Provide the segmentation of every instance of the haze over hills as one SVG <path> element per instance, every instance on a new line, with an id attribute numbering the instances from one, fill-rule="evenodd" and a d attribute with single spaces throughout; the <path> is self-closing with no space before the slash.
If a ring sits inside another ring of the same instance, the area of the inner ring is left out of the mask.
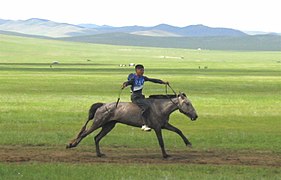
<path id="1" fill-rule="evenodd" d="M 173 26 L 166 24 L 161 24 L 152 27 L 134 26 L 115 27 L 109 26 L 100 26 L 93 24 L 85 24 L 75 25 L 64 23 L 59 23 L 44 19 L 32 18 L 33 19 L 15 21 L 11 20 L 0 20 L 0 30 L 16 32 L 25 34 L 34 35 L 53 37 L 69 37 L 76 36 L 91 35 L 109 33 L 114 33 L 118 32 L 134 34 L 152 36 L 166 36 L 176 37 L 180 36 L 185 37 L 192 37 L 215 36 L 243 36 L 247 34 L 238 30 L 226 28 L 215 28 L 209 27 L 202 25 L 194 25 L 183 27 L 179 27 Z"/>
<path id="2" fill-rule="evenodd" d="M 159 37 L 162 33 L 163 35 L 161 36 L 168 36 L 175 37 L 173 36 L 190 37 L 194 37 L 215 36 L 243 36 L 247 34 L 241 31 L 227 28 L 212 28 L 207 26 L 201 25 L 192 25 L 184 27 L 179 27 L 173 26 L 166 24 L 159 24 L 159 25 L 151 27 L 135 26 L 129 26 L 117 28 L 109 27 L 111 28 L 100 28 L 100 30 L 108 33 L 119 32 L 135 34 L 144 35 L 142 34 L 149 35 L 151 34 L 149 32 L 153 32 L 152 34 L 155 34 L 155 30 L 159 32 Z"/>
<path id="3" fill-rule="evenodd" d="M 229 50 L 266 51 L 281 51 L 281 36 L 273 35 L 266 35 L 244 36 L 232 37 L 228 36 L 220 37 L 215 36 L 211 37 L 160 37 L 142 36 L 124 33 L 108 33 L 106 34 L 101 34 L 89 36 L 72 37 L 64 38 L 60 38 L 61 40 L 68 41 L 85 42 L 89 43 L 118 45 L 135 46 L 153 47 L 176 48 L 197 49 L 220 50 Z"/>
<path id="4" fill-rule="evenodd" d="M 100 26 L 93 24 L 83 24 L 75 25 L 64 23 L 59 23 L 47 20 L 35 18 L 25 20 L 20 20 L 16 21 L 0 19 L 0 34 L 31 37 L 38 38 L 48 38 L 66 41 L 72 41 L 92 43 L 107 44 L 119 45 L 140 46 L 165 47 L 170 48 L 212 49 L 219 50 L 247 50 L 270 51 L 281 51 L 281 36 L 276 33 L 257 35 L 250 35 L 238 30 L 227 28 L 214 28 L 202 25 L 192 25 L 184 27 L 178 27 L 165 24 L 161 24 L 152 27 L 134 26 L 115 27 L 104 25 L 105 26 Z"/>
<path id="5" fill-rule="evenodd" d="M 96 30 L 94 29 L 89 29 L 70 24 L 64 23 L 59 23 L 43 19 L 33 18 L 32 19 L 24 20 L 13 21 L 11 20 L 0 20 L 0 30 L 21 33 L 30 35 L 34 35 L 52 37 L 66 37 L 82 35 L 87 35 L 94 34 Z"/>

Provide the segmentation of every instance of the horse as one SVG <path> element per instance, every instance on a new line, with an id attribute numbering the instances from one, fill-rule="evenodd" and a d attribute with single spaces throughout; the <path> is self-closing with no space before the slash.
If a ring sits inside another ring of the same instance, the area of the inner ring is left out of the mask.
<path id="1" fill-rule="evenodd" d="M 136 127 L 141 127 L 143 123 L 141 112 L 141 109 L 137 105 L 130 102 L 120 102 L 117 107 L 117 102 L 111 103 L 96 103 L 92 105 L 89 111 L 89 115 L 87 121 L 75 139 L 72 140 L 65 148 L 72 148 L 77 146 L 81 141 L 84 138 L 94 131 L 101 127 L 101 130 L 94 138 L 96 149 L 96 155 L 99 157 L 106 156 L 100 152 L 99 141 L 106 135 L 115 127 L 116 123 L 120 123 Z M 188 117 L 193 121 L 197 119 L 198 116 L 191 102 L 184 93 L 181 93 L 173 95 L 152 95 L 145 99 L 150 102 L 150 107 L 148 119 L 149 123 L 148 126 L 155 131 L 162 153 L 163 158 L 169 157 L 165 150 L 162 135 L 162 128 L 176 133 L 181 137 L 184 142 L 186 146 L 192 146 L 191 142 L 186 138 L 180 130 L 169 123 L 169 118 L 170 114 L 177 110 L 178 110 L 182 113 Z M 86 129 L 88 122 L 93 119 L 93 123 L 90 127 Z"/>

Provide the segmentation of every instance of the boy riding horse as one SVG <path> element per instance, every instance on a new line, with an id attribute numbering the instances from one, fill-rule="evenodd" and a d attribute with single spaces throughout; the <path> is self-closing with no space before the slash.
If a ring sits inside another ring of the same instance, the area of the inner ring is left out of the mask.
<path id="1" fill-rule="evenodd" d="M 142 118 L 144 123 L 141 129 L 145 131 L 149 131 L 152 129 L 148 127 L 149 107 L 150 106 L 149 102 L 145 100 L 145 96 L 142 93 L 142 91 L 144 84 L 145 81 L 149 81 L 155 83 L 164 84 L 168 84 L 168 82 L 165 82 L 159 79 L 154 79 L 143 76 L 144 72 L 144 66 L 139 64 L 135 66 L 135 69 L 136 73 L 131 75 L 129 80 L 125 82 L 124 82 L 122 86 L 122 90 L 123 89 L 129 85 L 131 85 L 131 93 L 132 91 L 131 97 L 131 101 L 135 104 L 136 104 L 141 108 L 142 112 Z"/>

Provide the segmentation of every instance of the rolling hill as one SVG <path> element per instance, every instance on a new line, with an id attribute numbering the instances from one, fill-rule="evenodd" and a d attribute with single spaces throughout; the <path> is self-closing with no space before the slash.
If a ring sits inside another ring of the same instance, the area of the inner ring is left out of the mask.
<path id="1" fill-rule="evenodd" d="M 4 31 L 8 31 L 20 33 L 24 34 L 41 36 L 54 37 L 67 37 L 71 36 L 88 35 L 93 34 L 97 31 L 93 29 L 88 29 L 74 25 L 63 23 L 59 23 L 47 20 L 35 18 L 31 18 L 33 19 L 23 20 L 14 21 L 10 20 L 0 20 L 0 30 Z"/>
<path id="2" fill-rule="evenodd" d="M 246 34 L 238 30 L 226 28 L 215 28 L 202 25 L 194 25 L 183 27 L 179 27 L 173 26 L 166 24 L 161 24 L 152 27 L 134 26 L 115 27 L 109 26 L 100 26 L 93 24 L 85 24 L 75 25 L 64 23 L 59 23 L 44 19 L 32 18 L 33 19 L 15 21 L 11 20 L 6 20 L 0 19 L 0 30 L 4 31 L 8 31 L 20 33 L 24 34 L 44 36 L 51 37 L 67 37 L 80 36 L 100 34 L 111 33 L 125 33 L 152 36 L 177 37 L 181 36 L 184 37 L 193 37 L 216 36 L 245 36 Z"/>
<path id="3" fill-rule="evenodd" d="M 244 36 L 232 37 L 228 36 L 220 37 L 222 36 L 204 37 L 156 37 L 135 35 L 126 33 L 108 33 L 104 34 L 101 34 L 89 36 L 85 36 L 64 38 L 60 38 L 60 40 L 92 43 L 117 45 L 136 46 L 160 47 L 169 48 L 178 48 L 197 49 L 220 50 L 232 50 L 255 51 L 281 51 L 281 36 L 275 35 L 266 35 Z"/>
<path id="4" fill-rule="evenodd" d="M 250 35 L 238 30 L 226 28 L 214 28 L 202 25 L 192 25 L 184 27 L 178 27 L 165 24 L 161 24 L 152 27 L 134 26 L 115 27 L 109 26 L 100 26 L 93 24 L 83 24 L 75 25 L 64 23 L 59 23 L 47 20 L 35 18 L 25 20 L 20 20 L 16 21 L 0 19 L 0 34 L 4 34 L 18 36 L 22 36 L 38 38 L 42 38 L 57 39 L 65 41 L 71 41 L 104 44 L 120 45 L 139 46 L 175 48 L 203 49 L 218 50 L 235 50 L 258 51 L 281 51 L 281 36 L 277 34 Z"/>
<path id="5" fill-rule="evenodd" d="M 118 27 L 106 26 L 96 27 L 96 30 L 98 30 L 99 34 L 112 33 L 120 32 L 121 33 L 126 33 L 143 35 L 154 36 L 176 37 L 180 36 L 185 37 L 194 37 L 215 36 L 243 36 L 247 35 L 247 34 L 241 31 L 233 29 L 225 28 L 214 28 L 202 25 L 192 25 L 184 27 L 179 27 L 173 26 L 166 24 L 160 24 L 152 27 L 134 26 L 130 26 Z M 93 27 L 96 25 L 91 25 L 87 25 L 83 27 Z"/>

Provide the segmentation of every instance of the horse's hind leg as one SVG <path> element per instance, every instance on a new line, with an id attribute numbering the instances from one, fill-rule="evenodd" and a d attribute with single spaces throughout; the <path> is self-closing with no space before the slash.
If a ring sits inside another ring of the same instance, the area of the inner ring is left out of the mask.
<path id="1" fill-rule="evenodd" d="M 98 126 L 98 125 L 94 123 L 89 129 L 85 130 L 77 136 L 77 138 L 73 140 L 68 144 L 66 148 L 70 148 L 75 147 L 81 142 L 81 140 L 91 133 L 95 130 L 99 128 L 101 126 Z"/>
<path id="2" fill-rule="evenodd" d="M 189 141 L 178 128 L 175 127 L 168 123 L 163 127 L 163 128 L 174 132 L 178 134 L 182 138 L 186 145 L 186 146 L 190 146 L 191 148 L 192 145 Z"/>
<path id="3" fill-rule="evenodd" d="M 98 157 L 99 157 L 106 156 L 100 152 L 99 143 L 102 138 L 106 135 L 114 128 L 116 123 L 115 121 L 112 121 L 102 126 L 102 130 L 95 136 L 94 141 L 95 139 L 96 153 Z"/>

